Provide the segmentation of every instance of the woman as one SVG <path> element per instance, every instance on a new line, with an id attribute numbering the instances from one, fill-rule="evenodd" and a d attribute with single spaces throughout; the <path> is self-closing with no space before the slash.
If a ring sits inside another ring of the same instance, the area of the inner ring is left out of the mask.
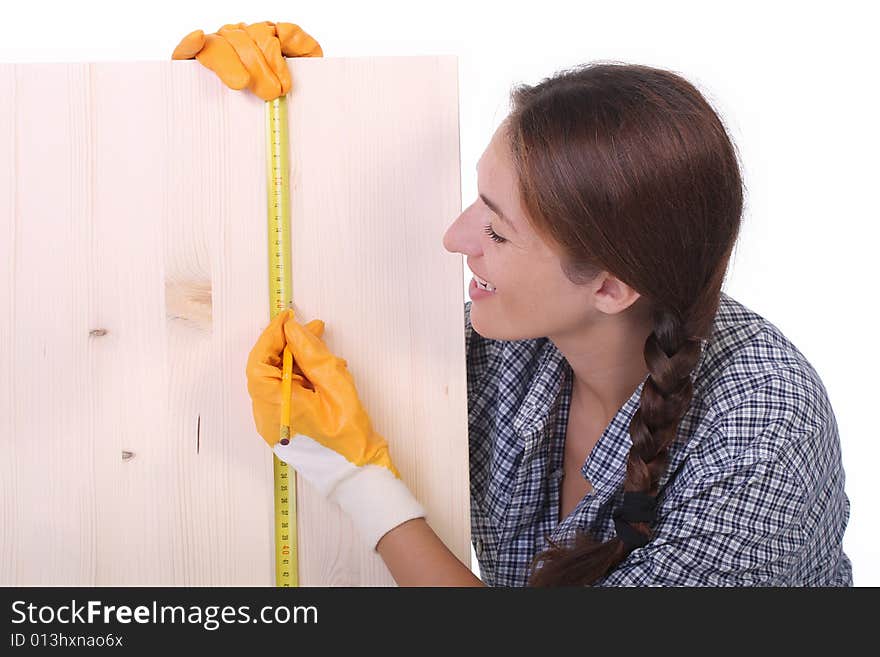
<path id="1" fill-rule="evenodd" d="M 375 433 L 344 361 L 326 348 L 319 319 L 302 326 L 286 310 L 263 331 L 250 355 L 246 372 L 258 431 L 277 454 L 349 515 L 366 541 L 377 550 L 400 585 L 606 585 L 739 586 L 746 585 L 851 586 L 851 565 L 841 545 L 849 514 L 836 421 L 823 384 L 809 362 L 777 328 L 721 291 L 742 213 L 742 184 L 735 150 L 718 116 L 692 84 L 670 72 L 644 66 L 600 63 L 562 71 L 536 85 L 515 88 L 510 113 L 493 136 L 478 165 L 479 197 L 449 226 L 443 246 L 464 255 L 475 277 L 466 310 L 472 533 L 483 582 L 458 561 L 426 524 L 424 510 L 400 479 L 383 437 Z M 261 52 L 293 51 L 258 47 L 283 31 L 266 23 L 221 28 L 253 81 L 278 65 L 253 67 Z M 281 357 L 288 343 L 296 363 L 290 424 L 298 434 L 286 445 L 278 443 Z"/>

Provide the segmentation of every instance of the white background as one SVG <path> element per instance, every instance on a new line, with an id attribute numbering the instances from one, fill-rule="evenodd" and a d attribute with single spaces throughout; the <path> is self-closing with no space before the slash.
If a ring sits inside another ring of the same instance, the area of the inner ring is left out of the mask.
<path id="1" fill-rule="evenodd" d="M 839 425 L 852 514 L 843 545 L 852 560 L 856 586 L 880 586 L 880 515 L 877 510 L 880 455 L 876 392 L 878 367 L 877 306 L 878 136 L 878 49 L 868 30 L 877 26 L 866 2 L 613 2 L 460 2 L 427 3 L 374 0 L 367 2 L 228 0 L 129 3 L 44 1 L 5 4 L 0 30 L 0 62 L 167 60 L 180 38 L 197 27 L 211 33 L 226 23 L 272 20 L 297 23 L 321 43 L 325 57 L 452 54 L 459 56 L 462 192 L 464 208 L 476 197 L 475 164 L 508 109 L 508 91 L 515 82 L 535 83 L 559 69 L 594 60 L 614 60 L 668 68 L 694 82 L 721 115 L 740 152 L 747 191 L 743 228 L 731 263 L 725 291 L 775 324 L 808 357 L 826 385 Z"/>

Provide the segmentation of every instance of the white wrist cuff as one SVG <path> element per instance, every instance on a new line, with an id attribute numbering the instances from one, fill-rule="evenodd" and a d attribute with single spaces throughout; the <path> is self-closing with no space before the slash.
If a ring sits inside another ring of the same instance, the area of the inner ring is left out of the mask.
<path id="1" fill-rule="evenodd" d="M 276 444 L 273 448 L 274 453 L 283 461 L 289 464 L 326 498 L 336 502 L 352 520 L 361 535 L 373 551 L 383 535 L 395 527 L 410 519 L 426 516 L 426 512 L 402 480 L 397 478 L 388 468 L 376 465 L 356 466 L 335 451 L 324 446 L 308 436 L 298 434 L 286 445 Z"/>
<path id="2" fill-rule="evenodd" d="M 356 473 L 340 482 L 330 496 L 352 520 L 369 547 L 374 550 L 380 539 L 390 530 L 411 519 L 426 516 L 426 512 L 402 480 L 394 476 L 392 472 L 383 466 L 367 465 L 356 469 Z"/>

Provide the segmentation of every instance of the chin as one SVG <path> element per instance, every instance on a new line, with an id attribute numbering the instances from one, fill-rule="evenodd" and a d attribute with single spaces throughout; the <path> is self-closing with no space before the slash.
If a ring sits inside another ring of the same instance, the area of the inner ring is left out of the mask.
<path id="1" fill-rule="evenodd" d="M 479 318 L 479 311 L 475 313 L 472 305 L 471 314 L 471 324 L 474 331 L 482 337 L 487 339 L 503 341 L 513 341 L 531 339 L 538 337 L 543 337 L 543 334 L 536 334 L 513 329 L 509 327 L 501 327 L 493 326 L 492 321 L 485 324 Z"/>

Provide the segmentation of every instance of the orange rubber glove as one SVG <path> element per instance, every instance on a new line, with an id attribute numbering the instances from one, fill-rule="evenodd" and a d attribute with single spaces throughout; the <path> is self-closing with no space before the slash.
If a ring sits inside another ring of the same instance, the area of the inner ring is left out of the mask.
<path id="1" fill-rule="evenodd" d="M 246 370 L 248 391 L 252 400 L 253 414 L 257 431 L 280 459 L 288 463 L 327 498 L 337 503 L 353 521 L 361 535 L 373 549 L 385 533 L 408 519 L 425 516 L 425 511 L 402 481 L 390 457 L 387 441 L 372 428 L 371 420 L 360 400 L 346 361 L 333 354 L 322 340 L 324 322 L 315 319 L 304 326 L 294 319 L 293 311 L 288 309 L 277 314 L 258 338 L 249 355 Z M 291 383 L 290 417 L 291 441 L 286 445 L 280 444 L 282 358 L 285 345 L 289 345 L 294 361 Z"/>
<path id="2" fill-rule="evenodd" d="M 200 63 L 216 73 L 227 87 L 238 90 L 246 87 L 263 100 L 272 100 L 288 93 L 292 84 L 288 68 L 283 56 L 292 57 L 322 57 L 323 52 L 319 43 L 296 24 L 266 21 L 249 25 L 244 23 L 226 24 L 215 33 L 206 35 L 202 30 L 196 30 L 184 37 L 172 53 L 172 60 L 182 60 L 196 58 Z"/>

